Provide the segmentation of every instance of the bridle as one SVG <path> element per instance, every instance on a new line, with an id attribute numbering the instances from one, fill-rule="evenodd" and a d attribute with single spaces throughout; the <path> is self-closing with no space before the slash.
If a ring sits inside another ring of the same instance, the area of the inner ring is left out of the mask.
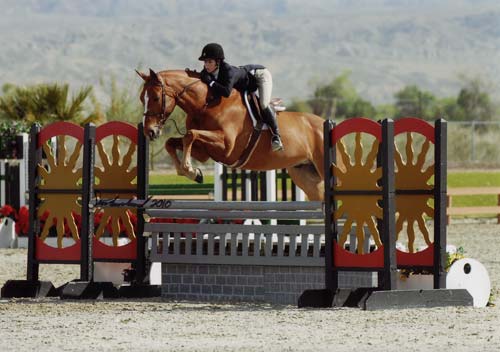
<path id="1" fill-rule="evenodd" d="M 182 91 L 178 93 L 171 87 L 165 84 L 160 80 L 156 83 L 150 84 L 153 86 L 160 86 L 161 88 L 162 101 L 161 105 L 161 111 L 157 113 L 147 111 L 143 114 L 145 118 L 146 117 L 152 117 L 159 116 L 160 119 L 159 122 L 163 127 L 170 114 L 165 110 L 167 109 L 166 104 L 166 98 L 167 96 L 175 100 L 176 105 L 178 103 L 178 99 L 193 85 L 201 81 L 202 80 L 198 79 L 194 81 L 183 87 Z M 167 88 L 169 88 L 171 92 L 167 92 Z"/>

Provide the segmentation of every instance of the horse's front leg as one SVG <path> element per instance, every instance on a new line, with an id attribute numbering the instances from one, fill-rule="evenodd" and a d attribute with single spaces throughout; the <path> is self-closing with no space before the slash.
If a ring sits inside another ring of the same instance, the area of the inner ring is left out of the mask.
<path id="1" fill-rule="evenodd" d="M 202 144 L 202 148 L 206 149 L 204 145 L 208 145 L 212 148 L 216 148 L 223 152 L 225 150 L 224 137 L 224 133 L 221 131 L 190 130 L 189 130 L 183 138 L 183 157 L 181 167 L 187 177 L 199 183 L 203 183 L 203 175 L 200 169 L 194 169 L 192 165 L 191 158 L 193 143 L 197 141 Z"/>

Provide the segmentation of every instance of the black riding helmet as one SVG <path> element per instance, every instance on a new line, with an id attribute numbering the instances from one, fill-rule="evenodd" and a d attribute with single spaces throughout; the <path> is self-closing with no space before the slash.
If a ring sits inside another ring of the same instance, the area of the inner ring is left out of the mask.
<path id="1" fill-rule="evenodd" d="M 206 45 L 205 45 L 199 58 L 200 61 L 203 61 L 207 59 L 222 60 L 224 60 L 224 53 L 223 49 L 221 45 L 216 43 L 210 43 Z"/>

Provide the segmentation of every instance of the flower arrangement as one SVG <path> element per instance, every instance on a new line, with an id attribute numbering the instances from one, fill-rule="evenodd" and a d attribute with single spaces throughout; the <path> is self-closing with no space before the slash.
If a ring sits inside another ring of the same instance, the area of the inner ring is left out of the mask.
<path id="1" fill-rule="evenodd" d="M 0 219 L 7 217 L 11 218 L 15 223 L 15 229 L 16 235 L 20 236 L 27 235 L 29 228 L 29 215 L 28 208 L 25 206 L 21 207 L 18 211 L 10 205 L 5 205 L 0 208 Z"/>
<path id="2" fill-rule="evenodd" d="M 450 267 L 457 261 L 461 259 L 465 258 L 465 251 L 463 247 L 459 247 L 454 251 L 445 253 L 447 254 L 445 269 L 447 271 L 449 271 Z"/>

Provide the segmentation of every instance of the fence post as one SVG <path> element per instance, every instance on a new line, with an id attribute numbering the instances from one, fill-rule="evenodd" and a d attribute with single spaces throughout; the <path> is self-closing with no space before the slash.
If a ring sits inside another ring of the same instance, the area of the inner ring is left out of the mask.
<path id="1" fill-rule="evenodd" d="M 500 194 L 498 194 L 497 197 L 497 205 L 500 206 Z M 500 224 L 500 213 L 498 214 L 497 215 L 497 224 Z"/>
<path id="2" fill-rule="evenodd" d="M 434 129 L 435 133 L 435 154 L 434 158 L 435 162 L 435 167 L 434 203 L 434 266 L 433 270 L 434 276 L 434 289 L 446 288 L 446 272 L 445 268 L 446 262 L 446 214 L 447 176 L 447 125 L 446 121 L 442 119 L 436 120 Z"/>
<path id="3" fill-rule="evenodd" d="M 2 206 L 6 200 L 5 188 L 6 180 L 5 163 L 5 161 L 4 160 L 0 160 L 0 206 Z"/>
<path id="4" fill-rule="evenodd" d="M 223 183 L 222 181 L 223 167 L 220 163 L 216 162 L 214 162 L 214 200 L 217 201 L 222 201 L 223 199 Z"/>
<path id="5" fill-rule="evenodd" d="M 84 134 L 82 180 L 82 219 L 81 242 L 81 254 L 80 277 L 81 281 L 89 282 L 93 281 L 94 266 L 93 259 L 93 244 L 94 222 L 94 210 L 90 203 L 91 199 L 94 195 L 94 176 L 95 154 L 96 130 L 94 124 L 90 123 L 85 125 Z"/>
<path id="6" fill-rule="evenodd" d="M 471 126 L 471 162 L 474 162 L 475 160 L 475 121 L 472 121 Z"/>
<path id="7" fill-rule="evenodd" d="M 333 187 L 335 183 L 335 179 L 332 170 L 332 162 L 336 161 L 335 147 L 331 138 L 332 131 L 335 127 L 335 123 L 329 119 L 324 122 L 324 184 L 325 196 L 324 195 L 325 204 L 324 212 L 325 218 L 325 288 L 334 291 L 338 290 L 338 271 L 334 269 L 334 241 L 337 241 L 337 226 L 336 221 L 333 217 L 336 207 L 333 191 Z"/>
<path id="8" fill-rule="evenodd" d="M 137 197 L 140 199 L 146 199 L 149 192 L 149 165 L 148 161 L 149 157 L 149 144 L 143 132 L 144 127 L 143 123 L 139 123 L 137 130 L 138 135 L 137 142 Z M 142 284 L 147 277 L 148 276 L 146 259 L 147 241 L 144 235 L 144 209 L 139 208 L 137 211 L 137 232 L 136 236 L 137 244 L 137 253 L 135 265 L 136 274 L 135 283 Z"/>
<path id="9" fill-rule="evenodd" d="M 383 215 L 381 239 L 383 244 L 384 258 L 384 268 L 383 272 L 379 273 L 379 282 L 384 290 L 392 290 L 396 288 L 397 274 L 396 252 L 395 245 L 396 240 L 395 227 L 395 184 L 394 161 L 394 122 L 390 119 L 383 119 L 382 124 L 382 191 Z M 381 280 L 380 275 L 384 278 Z"/>
<path id="10" fill-rule="evenodd" d="M 38 173 L 37 171 L 38 165 L 42 160 L 42 148 L 38 149 L 38 139 L 41 128 L 40 124 L 34 124 L 31 128 L 30 133 L 29 152 L 28 156 L 29 160 L 28 177 L 29 187 L 31 191 L 29 195 L 29 220 L 28 243 L 27 274 L 27 281 L 39 281 L 39 265 L 36 259 L 36 251 L 35 253 L 36 240 L 39 230 L 39 223 L 37 211 L 39 199 L 36 192 Z"/>
<path id="11" fill-rule="evenodd" d="M 266 176 L 265 180 L 266 184 L 266 201 L 272 202 L 276 202 L 277 200 L 276 174 L 276 170 L 265 171 L 265 176 Z M 270 224 L 275 225 L 278 223 L 276 219 L 270 219 Z"/>
<path id="12" fill-rule="evenodd" d="M 27 181 L 28 157 L 28 147 L 29 143 L 28 142 L 29 138 L 27 133 L 22 133 L 16 137 L 19 150 L 18 157 L 21 159 L 19 165 L 19 208 L 20 208 L 26 205 L 27 190 L 27 186 L 28 180 Z"/>

